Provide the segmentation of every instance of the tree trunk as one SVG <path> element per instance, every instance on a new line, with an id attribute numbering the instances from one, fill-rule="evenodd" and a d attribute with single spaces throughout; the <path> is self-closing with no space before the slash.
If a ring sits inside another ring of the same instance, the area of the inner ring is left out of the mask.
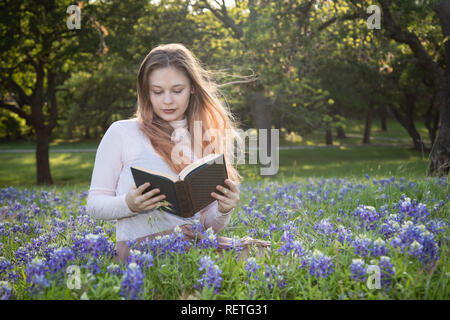
<path id="1" fill-rule="evenodd" d="M 386 106 L 384 104 L 380 104 L 382 105 L 379 108 L 380 123 L 381 125 L 381 131 L 386 132 L 387 132 L 386 115 L 387 115 Z"/>
<path id="2" fill-rule="evenodd" d="M 337 138 L 342 139 L 348 138 L 347 137 L 344 130 L 342 126 L 338 126 L 337 129 Z"/>
<path id="3" fill-rule="evenodd" d="M 424 124 L 428 131 L 429 136 L 431 143 L 431 147 L 433 146 L 435 141 L 439 123 L 439 113 L 438 111 L 433 114 L 433 110 L 434 98 L 431 102 L 429 107 L 426 113 L 425 118 Z"/>
<path id="4" fill-rule="evenodd" d="M 37 184 L 39 185 L 50 184 L 54 184 L 51 176 L 49 158 L 49 148 L 50 134 L 43 128 L 35 128 L 37 142 L 36 147 L 36 151 L 35 155 L 36 155 Z"/>
<path id="5" fill-rule="evenodd" d="M 448 175 L 450 167 L 450 87 L 450 69 L 448 66 L 446 72 L 447 85 L 444 83 L 440 84 L 438 93 L 436 98 L 436 102 L 440 107 L 440 127 L 430 155 L 431 160 L 428 169 L 428 175 L 440 175 L 438 176 Z M 449 63 L 450 61 L 450 41 L 446 41 L 446 50 L 449 57 Z"/>
<path id="6" fill-rule="evenodd" d="M 363 144 L 370 144 L 370 140 L 371 128 L 372 121 L 374 109 L 374 104 L 371 100 L 369 103 L 369 109 L 367 113 L 365 125 L 364 135 L 363 140 Z"/>
<path id="7" fill-rule="evenodd" d="M 65 135 L 67 139 L 73 139 L 73 122 L 71 121 L 67 121 L 66 128 L 66 133 Z"/>
<path id="8" fill-rule="evenodd" d="M 405 117 L 402 116 L 394 107 L 390 106 L 391 110 L 394 115 L 396 119 L 406 130 L 412 139 L 413 141 L 414 149 L 417 151 L 422 152 L 426 149 L 421 137 L 415 126 L 414 121 L 414 111 L 415 105 L 416 95 L 407 93 L 405 95 L 404 109 L 406 110 Z"/>
<path id="9" fill-rule="evenodd" d="M 85 127 L 85 130 L 84 139 L 90 139 L 90 128 L 87 124 Z"/>
<path id="10" fill-rule="evenodd" d="M 327 126 L 325 137 L 327 147 L 328 146 L 333 145 L 333 141 L 332 132 L 330 128 L 328 127 Z"/>

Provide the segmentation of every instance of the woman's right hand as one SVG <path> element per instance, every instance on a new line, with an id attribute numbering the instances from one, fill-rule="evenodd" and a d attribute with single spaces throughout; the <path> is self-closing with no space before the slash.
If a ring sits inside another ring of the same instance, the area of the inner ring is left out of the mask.
<path id="1" fill-rule="evenodd" d="M 125 199 L 127 204 L 131 211 L 135 212 L 139 212 L 139 213 L 148 211 L 158 207 L 160 201 L 167 197 L 164 195 L 155 196 L 161 191 L 158 189 L 154 189 L 144 194 L 141 193 L 150 186 L 149 182 L 142 184 L 139 188 L 136 188 L 136 185 L 132 186 L 128 192 Z"/>

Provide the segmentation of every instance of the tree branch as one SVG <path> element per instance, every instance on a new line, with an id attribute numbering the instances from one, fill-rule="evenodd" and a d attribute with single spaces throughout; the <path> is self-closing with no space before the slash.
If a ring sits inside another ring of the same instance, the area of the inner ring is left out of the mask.
<path id="1" fill-rule="evenodd" d="M 443 76 L 443 71 L 436 62 L 433 61 L 433 60 L 426 51 L 420 41 L 414 33 L 407 31 L 403 31 L 394 21 L 391 14 L 389 6 L 388 1 L 384 0 L 379 0 L 382 8 L 384 29 L 389 37 L 401 43 L 407 44 L 410 48 L 421 66 L 426 69 L 432 75 L 437 84 Z"/>
<path id="2" fill-rule="evenodd" d="M 17 107 L 16 105 L 4 102 L 5 101 L 0 101 L 0 108 L 9 110 L 15 113 L 21 117 L 26 120 L 27 125 L 30 125 L 30 127 L 32 123 L 31 121 L 31 117 L 23 110 Z"/>
<path id="3" fill-rule="evenodd" d="M 203 9 L 207 9 L 211 11 L 224 25 L 232 30 L 235 35 L 236 38 L 239 39 L 243 38 L 243 31 L 241 27 L 235 23 L 235 22 L 228 14 L 227 8 L 226 7 L 225 2 L 220 3 L 216 1 L 220 8 L 220 10 L 216 9 L 215 9 L 209 4 L 208 0 L 203 0 L 199 2 L 199 7 Z"/>

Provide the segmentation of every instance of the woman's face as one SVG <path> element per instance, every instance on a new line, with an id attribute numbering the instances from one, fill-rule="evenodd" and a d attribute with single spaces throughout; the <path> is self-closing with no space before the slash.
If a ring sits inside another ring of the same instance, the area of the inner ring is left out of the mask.
<path id="1" fill-rule="evenodd" d="M 149 81 L 150 85 L 150 98 L 155 113 L 161 118 L 168 121 L 182 120 L 185 116 L 185 112 L 188 106 L 191 92 L 191 87 L 189 78 L 185 74 L 185 73 L 173 67 L 159 68 L 151 72 Z M 175 110 L 171 113 L 165 112 L 167 110 Z"/>

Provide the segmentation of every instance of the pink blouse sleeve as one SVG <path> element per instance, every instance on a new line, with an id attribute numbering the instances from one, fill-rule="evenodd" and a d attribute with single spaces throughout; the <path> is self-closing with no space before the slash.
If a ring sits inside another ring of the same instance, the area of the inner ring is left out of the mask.
<path id="1" fill-rule="evenodd" d="M 218 201 L 216 200 L 209 205 L 205 208 L 201 210 L 201 215 L 204 216 L 204 225 L 205 229 L 212 228 L 215 233 L 217 233 L 223 229 L 229 222 L 231 218 L 231 215 L 234 210 L 234 208 L 225 214 L 222 214 L 218 209 Z"/>
<path id="2" fill-rule="evenodd" d="M 125 200 L 126 193 L 116 197 L 116 189 L 118 181 L 122 168 L 122 153 L 124 145 L 122 141 L 120 124 L 115 122 L 108 128 L 99 145 L 97 150 L 95 160 L 87 202 L 87 212 L 93 219 L 110 220 L 116 220 L 138 214 L 130 210 Z"/>

